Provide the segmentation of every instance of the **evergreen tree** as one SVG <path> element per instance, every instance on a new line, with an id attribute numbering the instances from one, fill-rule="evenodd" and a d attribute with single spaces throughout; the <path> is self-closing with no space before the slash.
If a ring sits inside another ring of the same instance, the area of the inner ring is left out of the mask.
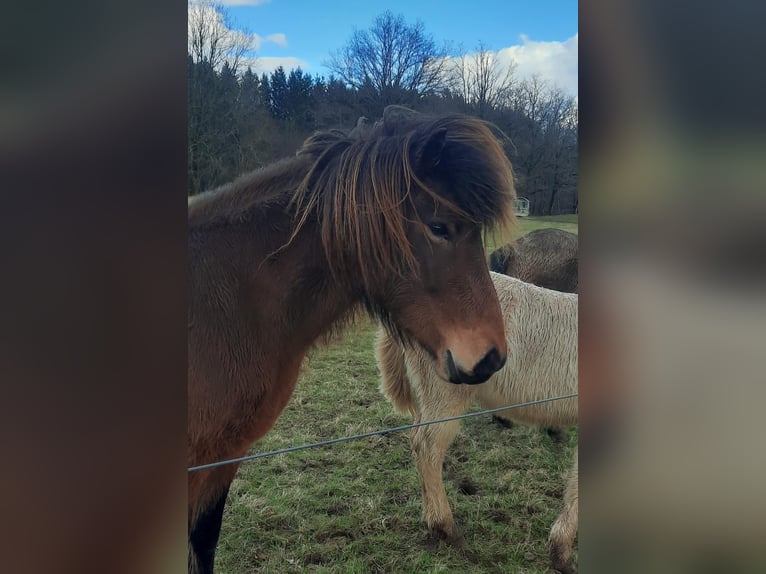
<path id="1" fill-rule="evenodd" d="M 260 80 L 260 98 L 262 105 L 270 110 L 271 92 L 270 84 L 267 74 L 263 73 Z"/>
<path id="2" fill-rule="evenodd" d="M 315 106 L 313 98 L 313 78 L 308 74 L 304 74 L 300 68 L 291 71 L 288 77 L 287 82 L 286 108 L 287 116 L 293 128 L 302 131 L 312 131 L 315 126 Z"/>
<path id="3" fill-rule="evenodd" d="M 253 73 L 249 66 L 240 80 L 239 106 L 240 114 L 240 118 L 244 117 L 248 110 L 254 111 L 261 104 L 261 89 L 259 77 Z"/>
<path id="4" fill-rule="evenodd" d="M 271 74 L 270 83 L 270 109 L 274 118 L 278 120 L 286 120 L 288 116 L 288 110 L 287 95 L 288 91 L 286 73 L 281 65 Z"/>

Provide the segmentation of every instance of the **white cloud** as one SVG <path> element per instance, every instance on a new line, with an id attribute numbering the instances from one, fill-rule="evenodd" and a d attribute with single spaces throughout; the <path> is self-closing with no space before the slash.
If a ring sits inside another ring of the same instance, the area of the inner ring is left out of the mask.
<path id="1" fill-rule="evenodd" d="M 527 79 L 537 75 L 551 84 L 559 87 L 567 93 L 576 96 L 578 92 L 578 33 L 564 42 L 551 41 L 547 42 L 540 42 L 531 40 L 524 35 L 521 36 L 522 44 L 501 49 L 497 53 L 498 60 L 506 65 L 511 62 L 516 62 L 515 76 L 520 79 Z"/>
<path id="2" fill-rule="evenodd" d="M 285 47 L 287 46 L 287 40 L 285 34 L 279 33 L 275 34 L 271 34 L 265 37 L 264 40 Z"/>
<path id="3" fill-rule="evenodd" d="M 304 71 L 308 71 L 309 65 L 304 61 L 295 57 L 258 57 L 254 58 L 244 59 L 242 65 L 243 70 L 250 66 L 254 73 L 260 74 L 265 73 L 269 74 L 275 70 L 281 65 L 288 74 L 290 70 L 300 67 Z"/>
<path id="4" fill-rule="evenodd" d="M 268 42 L 276 44 L 282 46 L 287 46 L 287 40 L 285 34 L 272 34 L 265 37 L 261 37 L 260 35 L 254 33 L 249 35 L 253 38 L 254 44 L 253 49 L 257 50 L 260 49 L 261 45 Z"/>

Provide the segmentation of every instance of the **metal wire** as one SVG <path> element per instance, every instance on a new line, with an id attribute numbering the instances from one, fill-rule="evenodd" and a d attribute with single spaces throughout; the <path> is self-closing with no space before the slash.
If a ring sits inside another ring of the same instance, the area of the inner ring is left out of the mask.
<path id="1" fill-rule="evenodd" d="M 578 397 L 577 393 L 526 402 L 508 406 L 467 413 L 460 415 L 424 422 L 410 424 L 361 434 L 328 440 L 266 452 L 201 465 L 188 468 L 187 472 L 192 472 L 263 458 L 324 446 L 392 433 L 419 427 L 451 421 L 508 410 L 541 404 L 554 401 Z"/>

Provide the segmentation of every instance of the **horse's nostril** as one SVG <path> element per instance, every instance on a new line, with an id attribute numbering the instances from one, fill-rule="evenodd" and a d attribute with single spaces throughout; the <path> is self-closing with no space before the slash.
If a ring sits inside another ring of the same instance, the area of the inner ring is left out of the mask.
<path id="1" fill-rule="evenodd" d="M 505 364 L 506 358 L 505 356 L 501 357 L 500 353 L 496 348 L 492 348 L 474 368 L 474 376 L 477 378 L 482 378 L 485 380 L 501 368 Z"/>
<path id="2" fill-rule="evenodd" d="M 471 374 L 460 369 L 455 362 L 452 353 L 448 350 L 445 357 L 448 377 L 449 381 L 456 384 L 479 384 L 484 382 L 497 371 L 504 366 L 506 360 L 506 356 L 501 356 L 497 349 L 493 348 L 476 364 Z"/>

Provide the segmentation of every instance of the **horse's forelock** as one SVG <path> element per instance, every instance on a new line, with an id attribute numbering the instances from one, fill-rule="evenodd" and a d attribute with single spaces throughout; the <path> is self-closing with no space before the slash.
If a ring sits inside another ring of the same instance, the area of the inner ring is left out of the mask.
<path id="1" fill-rule="evenodd" d="M 324 248 L 331 270 L 338 280 L 356 277 L 359 273 L 367 293 L 371 292 L 373 287 L 392 274 L 400 275 L 416 266 L 416 260 L 407 236 L 408 217 L 414 213 L 409 180 L 403 169 L 399 143 L 401 138 L 380 135 L 380 128 L 369 128 L 363 133 L 357 132 L 344 136 L 337 132 L 317 135 L 307 140 L 299 154 L 307 154 L 314 158 L 314 163 L 293 199 L 299 221 L 296 233 L 313 212 L 318 216 Z"/>
<path id="2" fill-rule="evenodd" d="M 445 204 L 458 214 L 489 228 L 498 227 L 503 228 L 511 224 L 515 218 L 511 202 L 515 196 L 514 175 L 511 165 L 490 124 L 476 118 L 461 116 L 448 116 L 435 120 L 433 130 L 447 130 L 448 137 L 443 152 L 444 160 L 435 167 L 436 174 L 448 183 L 447 192 L 451 196 L 445 199 Z"/>
<path id="3" fill-rule="evenodd" d="M 293 198 L 299 222 L 293 238 L 313 212 L 319 219 L 324 249 L 334 275 L 339 279 L 359 274 L 367 294 L 393 275 L 401 275 L 416 268 L 417 262 L 406 229 L 418 217 L 413 194 L 424 193 L 436 204 L 443 206 L 458 216 L 489 228 L 497 226 L 504 227 L 514 219 L 510 201 L 514 197 L 513 172 L 501 146 L 485 122 L 465 116 L 434 118 L 413 116 L 399 126 L 382 122 L 348 134 L 338 131 L 320 133 L 308 139 L 298 154 L 313 157 L 314 162 Z M 419 152 L 438 136 L 444 139 L 443 145 L 433 146 L 444 159 L 428 166 L 418 165 Z M 429 185 L 428 181 L 441 181 L 443 185 Z"/>

